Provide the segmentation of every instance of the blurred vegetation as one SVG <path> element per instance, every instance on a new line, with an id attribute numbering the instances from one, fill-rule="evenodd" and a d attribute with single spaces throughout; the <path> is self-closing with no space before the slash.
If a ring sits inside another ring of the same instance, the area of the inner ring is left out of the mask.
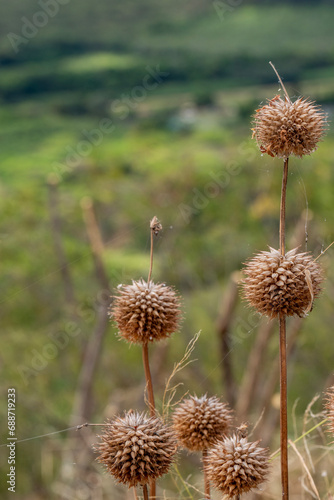
<path id="1" fill-rule="evenodd" d="M 216 323 L 222 297 L 231 273 L 255 252 L 278 244 L 278 213 L 281 178 L 281 161 L 260 155 L 251 137 L 251 115 L 261 102 L 279 93 L 277 79 L 267 62 L 272 59 L 283 78 L 291 96 L 302 94 L 313 97 L 332 117 L 334 101 L 333 3 L 329 2 L 289 2 L 249 1 L 225 10 L 223 2 L 152 0 L 114 2 L 70 0 L 32 37 L 14 49 L 8 34 L 23 36 L 23 25 L 42 9 L 38 2 L 27 0 L 0 3 L 0 148 L 1 278 L 3 343 L 0 356 L 2 401 L 6 400 L 8 386 L 18 389 L 17 434 L 19 440 L 68 427 L 85 349 L 95 324 L 102 295 L 83 218 L 83 199 L 91 199 L 104 242 L 103 261 L 113 294 L 116 285 L 146 276 L 149 262 L 149 220 L 156 214 L 165 227 L 155 247 L 154 279 L 174 285 L 183 296 L 184 314 L 182 333 L 173 337 L 163 374 L 166 378 L 196 332 L 202 331 L 193 356 L 198 360 L 183 372 L 184 390 L 225 395 Z M 310 221 L 302 244 L 317 255 L 334 240 L 334 169 L 333 135 L 331 131 L 312 157 L 291 161 L 288 191 L 288 236 L 291 240 L 302 213 L 307 209 Z M 330 249 L 323 259 L 328 278 L 323 295 L 304 325 L 291 365 L 290 408 L 298 398 L 297 415 L 301 415 L 314 394 L 323 390 L 333 370 L 331 329 L 334 279 Z M 137 385 L 143 378 L 140 351 L 116 340 L 114 326 L 110 325 L 95 378 L 91 421 L 102 421 L 108 405 L 117 407 L 113 395 Z M 17 498 L 57 498 L 49 479 L 57 476 L 60 461 L 56 458 L 53 472 L 43 474 L 43 439 L 20 444 L 17 461 Z M 50 185 L 56 186 L 61 238 L 74 292 L 73 302 L 67 301 L 61 265 L 57 257 L 50 205 Z M 252 340 L 252 334 L 231 354 L 235 379 L 240 382 Z M 67 333 L 68 344 L 46 360 L 47 346 Z M 247 321 L 249 310 L 240 301 L 230 335 L 242 320 Z M 7 454 L 1 453 L 1 469 L 7 471 Z M 274 338 L 268 368 L 278 350 Z M 2 498 L 8 492 L 5 482 L 0 485 Z M 6 420 L 6 406 L 1 404 L 1 419 Z M 61 444 L 66 435 L 55 437 Z M 31 367 L 40 360 L 41 369 Z M 1 441 L 6 442 L 6 428 Z"/>

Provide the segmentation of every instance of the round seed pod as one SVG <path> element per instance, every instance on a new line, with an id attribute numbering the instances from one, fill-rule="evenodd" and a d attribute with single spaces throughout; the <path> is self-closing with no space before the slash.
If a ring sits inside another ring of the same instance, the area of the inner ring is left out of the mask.
<path id="1" fill-rule="evenodd" d="M 263 251 L 253 257 L 246 265 L 244 269 L 246 277 L 242 284 L 245 299 L 262 314 L 272 318 L 281 315 L 305 317 L 312 309 L 314 300 L 319 294 L 321 290 L 320 284 L 323 280 L 323 273 L 321 267 L 308 252 L 297 253 L 297 248 L 287 252 L 283 257 L 279 251 L 269 247 L 270 251 Z"/>
<path id="2" fill-rule="evenodd" d="M 317 149 L 317 144 L 324 136 L 326 129 L 326 114 L 316 105 L 307 99 L 300 97 L 293 103 L 287 98 L 283 100 L 280 96 L 276 96 L 265 105 L 256 111 L 254 118 L 254 126 L 253 131 L 261 152 L 266 153 L 274 157 L 286 158 L 293 155 L 299 157 L 310 154 Z"/>
<path id="3" fill-rule="evenodd" d="M 208 453 L 205 463 L 205 469 L 209 479 L 215 488 L 219 490 L 229 498 L 233 498 L 247 492 L 261 484 L 266 478 L 269 470 L 268 457 L 268 450 L 258 446 L 259 441 L 255 442 L 248 442 L 246 438 L 240 437 L 236 434 L 231 437 L 226 437 L 215 445 Z"/>
<path id="4" fill-rule="evenodd" d="M 174 429 L 177 437 L 182 446 L 192 451 L 202 451 L 214 445 L 222 436 L 228 432 L 232 420 L 231 411 L 227 404 L 221 402 L 218 398 L 214 397 L 208 398 L 206 395 L 199 398 L 192 396 L 182 401 L 180 405 L 176 408 L 172 416 Z"/>
<path id="5" fill-rule="evenodd" d="M 121 285 L 119 288 L 119 294 L 113 298 L 115 299 L 110 309 L 110 315 L 116 322 L 119 330 L 120 336 L 129 342 L 136 343 L 144 343 L 156 341 L 168 337 L 178 329 L 181 317 L 180 308 L 180 301 L 178 296 L 172 288 L 162 284 L 155 284 L 151 281 L 147 283 L 143 280 L 133 281 L 132 285 Z"/>
<path id="6" fill-rule="evenodd" d="M 124 417 L 117 417 L 106 426 L 104 432 L 100 437 L 101 442 L 94 447 L 95 451 L 99 453 L 97 460 L 104 465 L 110 474 L 119 482 L 126 484 L 130 487 L 145 484 L 152 479 L 155 479 L 167 473 L 172 462 L 177 449 L 177 443 L 175 435 L 172 429 L 163 423 L 159 417 L 147 417 L 144 413 L 140 414 L 136 412 L 127 412 Z"/>

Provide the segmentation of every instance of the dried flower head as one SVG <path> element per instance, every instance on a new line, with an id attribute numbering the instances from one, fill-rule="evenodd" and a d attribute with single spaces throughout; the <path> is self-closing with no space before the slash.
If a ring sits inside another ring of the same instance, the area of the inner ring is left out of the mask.
<path id="1" fill-rule="evenodd" d="M 191 396 L 181 402 L 174 412 L 173 417 L 174 428 L 178 439 L 183 446 L 192 451 L 202 451 L 213 446 L 215 442 L 228 432 L 232 419 L 231 412 L 227 404 L 221 402 L 218 398 L 214 397 L 208 398 L 206 395 L 199 398 L 195 396 Z"/>
<path id="2" fill-rule="evenodd" d="M 328 427 L 329 431 L 333 436 L 334 434 L 334 386 L 332 386 L 327 390 L 326 395 L 326 401 L 325 405 L 328 421 Z"/>
<path id="3" fill-rule="evenodd" d="M 152 230 L 156 237 L 159 233 L 162 229 L 162 226 L 160 222 L 156 216 L 154 216 L 152 220 L 150 222 L 150 226 L 151 232 Z"/>
<path id="4" fill-rule="evenodd" d="M 180 301 L 178 296 L 172 288 L 162 284 L 154 284 L 151 280 L 148 283 L 143 280 L 133 281 L 132 285 L 122 285 L 119 289 L 119 295 L 114 297 L 115 299 L 110 311 L 110 316 L 116 320 L 120 334 L 125 340 L 135 343 L 144 343 L 159 340 L 168 337 L 178 329 L 181 317 L 180 310 Z"/>
<path id="5" fill-rule="evenodd" d="M 234 434 L 232 437 L 226 437 L 220 441 L 209 451 L 205 464 L 205 469 L 209 479 L 215 487 L 230 498 L 243 494 L 256 487 L 265 480 L 269 469 L 268 458 L 268 450 L 258 446 L 259 441 L 255 442 L 248 442 L 247 439 Z"/>
<path id="6" fill-rule="evenodd" d="M 310 154 L 317 149 L 317 143 L 323 138 L 326 128 L 326 115 L 319 107 L 312 102 L 302 97 L 293 102 L 287 97 L 283 100 L 278 94 L 265 105 L 256 111 L 254 118 L 254 126 L 253 131 L 261 152 L 266 153 L 274 157 L 286 158 L 292 155 L 299 157 Z"/>
<path id="7" fill-rule="evenodd" d="M 127 412 L 124 417 L 117 417 L 106 426 L 104 433 L 100 436 L 101 442 L 93 448 L 99 453 L 97 460 L 106 466 L 107 470 L 114 476 L 116 480 L 129 486 L 144 485 L 151 479 L 155 479 L 167 473 L 177 449 L 177 442 L 173 430 L 162 422 L 158 417 L 148 417 L 144 414 L 140 414 L 136 412 Z"/>
<path id="8" fill-rule="evenodd" d="M 282 256 L 279 251 L 269 247 L 271 252 L 263 251 L 253 257 L 246 265 L 244 270 L 246 277 L 243 282 L 243 288 L 245 299 L 261 313 L 272 318 L 284 314 L 288 316 L 294 316 L 305 317 L 312 309 L 314 300 L 319 294 L 321 290 L 320 285 L 323 280 L 323 274 L 320 266 L 308 252 L 297 253 L 297 247 Z"/>

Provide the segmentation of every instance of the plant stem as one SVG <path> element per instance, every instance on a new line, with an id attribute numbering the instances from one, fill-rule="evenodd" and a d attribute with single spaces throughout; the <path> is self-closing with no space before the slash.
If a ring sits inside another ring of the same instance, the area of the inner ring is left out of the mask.
<path id="1" fill-rule="evenodd" d="M 204 487 L 205 499 L 210 500 L 210 485 L 208 477 L 206 471 L 205 465 L 208 452 L 207 449 L 204 449 L 202 453 L 202 459 L 204 478 Z"/>
<path id="2" fill-rule="evenodd" d="M 147 487 L 145 484 L 143 487 L 143 494 L 144 500 L 149 500 L 148 492 Z"/>
<path id="3" fill-rule="evenodd" d="M 151 227 L 150 234 L 150 265 L 148 277 L 148 283 L 150 282 L 152 273 L 153 265 L 153 244 L 154 232 L 152 228 Z"/>
<path id="4" fill-rule="evenodd" d="M 285 229 L 286 207 L 286 193 L 288 174 L 288 158 L 284 159 L 284 164 L 281 195 L 280 216 L 280 226 L 279 230 L 280 244 L 280 251 L 281 255 L 285 256 Z"/>
<path id="5" fill-rule="evenodd" d="M 282 493 L 282 499 L 286 500 L 289 498 L 288 477 L 288 436 L 287 413 L 287 371 L 286 348 L 286 318 L 284 314 L 281 314 L 279 319 L 280 341 L 280 435 L 281 457 L 281 471 Z"/>
<path id="6" fill-rule="evenodd" d="M 148 402 L 150 414 L 151 417 L 155 415 L 156 411 L 155 410 L 155 404 L 153 387 L 151 373 L 149 363 L 148 348 L 148 344 L 147 342 L 142 345 L 143 362 L 145 374 L 146 383 L 147 387 Z M 156 485 L 154 479 L 150 483 L 150 498 L 153 500 L 156 498 Z"/>
<path id="7" fill-rule="evenodd" d="M 155 416 L 155 405 L 153 387 L 150 369 L 149 363 L 148 350 L 148 344 L 147 342 L 142 345 L 143 362 L 147 387 L 148 401 L 150 413 L 150 416 Z"/>
<path id="8" fill-rule="evenodd" d="M 288 477 L 288 435 L 287 412 L 287 367 L 286 344 L 286 316 L 282 313 L 279 317 L 279 332 L 280 338 L 279 342 L 280 360 L 280 436 L 281 458 L 281 472 L 282 494 L 282 499 L 288 500 L 289 496 Z M 286 206 L 286 193 L 288 173 L 288 157 L 284 161 L 284 165 L 281 196 L 280 215 L 280 252 L 283 257 L 285 254 L 285 228 Z"/>
<path id="9" fill-rule="evenodd" d="M 291 101 L 284 85 L 280 76 L 275 67 L 271 61 L 269 61 L 269 63 L 272 67 L 276 74 L 278 78 L 279 82 L 281 85 L 287 100 L 291 103 Z"/>
<path id="10" fill-rule="evenodd" d="M 137 488 L 133 487 L 134 496 L 135 500 L 138 500 L 137 491 L 136 493 L 136 489 Z"/>

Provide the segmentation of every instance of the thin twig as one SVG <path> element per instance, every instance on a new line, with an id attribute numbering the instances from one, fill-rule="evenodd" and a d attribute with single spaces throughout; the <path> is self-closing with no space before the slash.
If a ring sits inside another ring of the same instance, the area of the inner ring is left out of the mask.
<path id="1" fill-rule="evenodd" d="M 280 226 L 279 230 L 280 238 L 280 252 L 283 257 L 285 254 L 285 230 L 286 208 L 286 194 L 288 174 L 288 162 L 289 158 L 284 158 L 284 164 L 282 184 L 281 198 L 280 213 Z"/>
<path id="2" fill-rule="evenodd" d="M 286 317 L 284 313 L 281 313 L 279 317 L 279 328 L 280 338 L 279 342 L 280 360 L 280 435 L 281 457 L 281 471 L 282 493 L 282 499 L 288 500 L 289 496 L 288 471 L 288 434 L 287 411 L 287 364 L 286 341 Z M 286 194 L 288 174 L 288 158 L 284 158 L 284 163 L 282 185 L 280 211 L 280 225 L 279 229 L 280 243 L 280 251 L 282 258 L 285 254 L 285 230 L 286 208 Z"/>
<path id="3" fill-rule="evenodd" d="M 271 61 L 269 61 L 269 63 L 272 67 L 278 78 L 279 82 L 281 85 L 284 91 L 287 101 L 291 103 L 291 101 L 284 85 L 280 76 L 275 67 Z"/>
<path id="4" fill-rule="evenodd" d="M 286 318 L 284 314 L 281 314 L 279 318 L 280 342 L 280 434 L 281 456 L 281 469 L 282 491 L 282 498 L 285 500 L 289 499 L 288 478 L 288 446 L 287 442 L 288 436 L 287 413 L 287 367 L 286 344 Z"/>
<path id="5" fill-rule="evenodd" d="M 146 383 L 147 385 L 148 401 L 150 413 L 151 416 L 155 416 L 155 406 L 154 395 L 153 386 L 150 369 L 149 365 L 148 348 L 148 344 L 149 343 L 145 342 L 142 347 L 143 361 Z"/>
<path id="6" fill-rule="evenodd" d="M 210 499 L 210 485 L 206 470 L 206 462 L 208 451 L 207 449 L 204 449 L 202 453 L 203 475 L 204 473 L 204 487 L 205 499 L 211 500 Z"/>
<path id="7" fill-rule="evenodd" d="M 148 345 L 146 341 L 142 347 L 143 362 L 145 374 L 147 389 L 148 401 L 149 409 L 151 417 L 156 415 L 155 406 L 154 395 L 152 379 L 149 364 L 148 349 Z M 150 483 L 150 497 L 152 500 L 156 498 L 156 487 L 155 482 L 153 479 Z"/>
<path id="8" fill-rule="evenodd" d="M 155 406 L 152 378 L 149 363 L 148 348 L 148 344 L 149 343 L 145 342 L 142 347 L 143 362 L 144 366 L 145 376 L 147 388 L 148 400 L 150 415 L 154 417 L 156 413 Z M 150 250 L 150 266 L 148 276 L 148 287 L 151 280 L 152 271 L 153 267 L 153 252 L 154 248 L 153 241 L 154 235 L 158 235 L 162 228 L 160 222 L 155 215 L 150 222 L 150 237 L 151 241 Z M 153 479 L 150 483 L 150 500 L 156 500 L 156 483 Z M 144 491 L 144 499 L 146 499 L 145 494 L 145 488 Z M 146 496 L 147 494 L 147 488 L 146 490 Z"/>

